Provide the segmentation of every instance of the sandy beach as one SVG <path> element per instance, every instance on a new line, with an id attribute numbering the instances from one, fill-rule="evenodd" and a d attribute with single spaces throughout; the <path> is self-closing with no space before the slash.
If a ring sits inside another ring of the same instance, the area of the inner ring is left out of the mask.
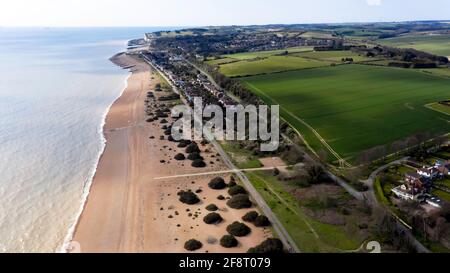
<path id="1" fill-rule="evenodd" d="M 123 94 L 112 106 L 107 116 L 104 131 L 107 144 L 98 166 L 84 210 L 79 220 L 72 240 L 79 243 L 82 252 L 185 252 L 184 243 L 190 239 L 197 239 L 203 243 L 203 247 L 196 252 L 246 252 L 249 248 L 257 245 L 271 235 L 270 228 L 257 228 L 251 224 L 246 224 L 253 230 L 248 236 L 237 238 L 239 242 L 238 247 L 229 249 L 221 247 L 218 241 L 222 236 L 227 234 L 225 227 L 235 221 L 242 222 L 241 217 L 247 212 L 257 208 L 237 210 L 227 207 L 226 200 L 217 200 L 218 195 L 228 197 L 227 190 L 211 190 L 207 184 L 215 176 L 202 176 L 162 179 L 154 178 L 184 174 L 224 170 L 225 166 L 217 156 L 211 145 L 199 145 L 207 166 L 200 169 L 192 168 L 190 160 L 177 161 L 172 158 L 178 153 L 184 152 L 184 148 L 178 148 L 177 143 L 159 139 L 163 134 L 159 120 L 151 123 L 146 122 L 146 108 L 145 103 L 147 92 L 154 90 L 159 78 L 147 63 L 123 54 L 115 57 L 114 62 L 124 67 L 131 67 L 132 74 L 128 79 L 128 85 Z M 203 222 L 203 218 L 208 212 L 204 207 L 212 203 L 220 207 L 218 212 L 225 219 L 220 224 L 208 225 Z M 201 202 L 195 205 L 187 205 L 180 202 L 177 195 L 179 190 L 196 190 Z M 230 177 L 224 174 L 223 178 L 228 182 Z"/>

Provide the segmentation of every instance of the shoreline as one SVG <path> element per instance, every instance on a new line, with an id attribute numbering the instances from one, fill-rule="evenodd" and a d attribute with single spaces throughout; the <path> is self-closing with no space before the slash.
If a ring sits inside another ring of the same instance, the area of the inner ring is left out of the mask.
<path id="1" fill-rule="evenodd" d="M 97 156 L 96 162 L 93 168 L 88 177 L 83 189 L 82 197 L 80 207 L 75 216 L 74 221 L 70 226 L 65 237 L 61 246 L 57 248 L 55 252 L 60 253 L 67 253 L 69 249 L 78 225 L 82 214 L 85 208 L 91 189 L 93 183 L 101 160 L 104 155 L 107 143 L 107 139 L 105 135 L 105 127 L 107 118 L 110 111 L 113 106 L 122 96 L 127 88 L 129 79 L 132 73 L 131 71 L 128 71 L 128 74 L 124 80 L 123 87 L 118 95 L 106 109 L 102 116 L 102 123 L 100 124 L 100 128 L 99 133 L 101 137 L 100 141 L 101 143 L 101 147 Z M 127 69 L 129 70 L 133 67 L 124 67 L 114 63 L 114 59 L 120 56 L 123 52 L 116 54 L 109 59 L 112 63 L 122 69 Z"/>
<path id="2" fill-rule="evenodd" d="M 256 228 L 251 226 L 252 231 L 250 235 L 240 238 L 238 247 L 229 249 L 221 247 L 218 242 L 221 236 L 227 234 L 225 227 L 235 221 L 239 221 L 246 212 L 259 209 L 256 207 L 240 210 L 229 209 L 226 205 L 227 200 L 217 199 L 218 195 L 228 196 L 227 189 L 213 190 L 208 187 L 208 183 L 214 176 L 157 180 L 158 177 L 180 174 L 222 170 L 226 168 L 211 144 L 203 144 L 200 148 L 208 166 L 199 170 L 191 166 L 191 161 L 176 161 L 174 157 L 176 153 L 184 152 L 184 148 L 178 148 L 176 143 L 163 136 L 162 122 L 146 122 L 149 105 L 145 104 L 147 92 L 155 90 L 156 84 L 160 82 L 160 75 L 147 63 L 135 57 L 123 54 L 114 56 L 120 59 L 114 64 L 124 67 L 131 67 L 126 87 L 121 95 L 112 105 L 108 112 L 102 132 L 107 143 L 100 158 L 83 208 L 74 228 L 73 234 L 66 245 L 71 248 L 65 252 L 119 252 L 132 253 L 143 252 L 152 253 L 185 252 L 184 242 L 193 238 L 199 239 L 205 246 L 196 252 L 245 252 L 251 247 L 256 246 L 271 235 L 270 228 Z M 217 204 L 224 221 L 218 224 L 208 225 L 203 222 L 203 216 L 209 212 L 204 207 L 212 203 Z M 201 201 L 195 205 L 187 205 L 179 202 L 177 194 L 180 190 L 188 190 L 197 191 Z M 158 98 L 167 92 L 154 92 L 155 96 L 151 112 L 161 108 Z M 231 175 L 223 175 L 227 182 Z"/>

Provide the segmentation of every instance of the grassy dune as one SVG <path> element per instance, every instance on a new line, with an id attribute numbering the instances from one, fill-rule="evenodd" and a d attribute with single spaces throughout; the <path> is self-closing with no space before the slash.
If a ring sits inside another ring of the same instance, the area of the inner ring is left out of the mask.
<path id="1" fill-rule="evenodd" d="M 352 158 L 362 151 L 378 145 L 390 143 L 419 132 L 442 133 L 450 131 L 449 117 L 444 114 L 429 109 L 424 105 L 447 99 L 450 92 L 450 80 L 441 77 L 437 77 L 418 71 L 392 68 L 357 65 L 345 65 L 340 66 L 303 70 L 244 78 L 243 82 L 252 90 L 268 102 L 282 105 L 282 116 L 299 129 L 314 148 L 318 149 L 322 148 L 316 137 L 298 121 L 286 112 L 287 111 L 301 118 L 318 131 L 331 147 L 343 157 Z"/>

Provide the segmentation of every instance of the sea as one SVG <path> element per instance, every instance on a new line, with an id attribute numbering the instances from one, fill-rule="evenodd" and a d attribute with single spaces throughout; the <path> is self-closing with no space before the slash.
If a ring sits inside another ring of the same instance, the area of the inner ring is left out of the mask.
<path id="1" fill-rule="evenodd" d="M 97 165 L 105 146 L 102 130 L 107 112 L 112 104 L 123 92 L 129 72 L 112 64 L 109 60 L 113 55 L 126 49 L 128 40 L 143 37 L 144 33 L 160 30 L 168 30 L 172 28 L 138 27 L 134 28 L 0 28 L 0 252 L 64 252 L 64 246 L 71 238 L 76 223 L 88 194 Z"/>

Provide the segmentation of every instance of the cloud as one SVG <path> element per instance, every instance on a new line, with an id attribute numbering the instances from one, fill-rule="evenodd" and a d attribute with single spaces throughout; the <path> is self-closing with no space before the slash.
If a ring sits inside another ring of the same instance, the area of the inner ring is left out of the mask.
<path id="1" fill-rule="evenodd" d="M 382 4 L 382 0 L 366 0 L 367 4 L 370 6 L 380 6 Z"/>

